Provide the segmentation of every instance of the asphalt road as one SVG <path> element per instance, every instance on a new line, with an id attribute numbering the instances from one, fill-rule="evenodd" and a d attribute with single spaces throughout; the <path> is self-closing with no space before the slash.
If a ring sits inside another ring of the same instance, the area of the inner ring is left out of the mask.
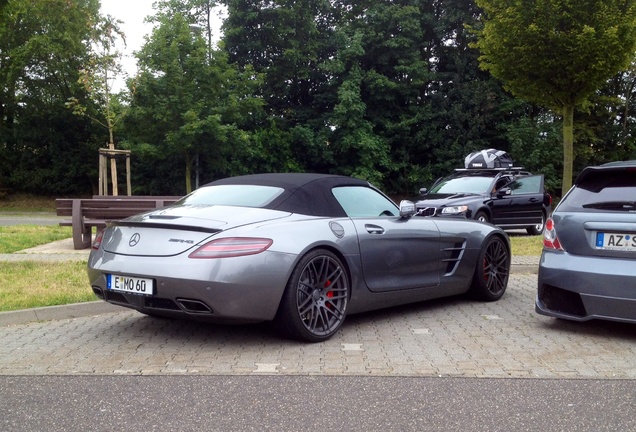
<path id="1" fill-rule="evenodd" d="M 65 218 L 56 216 L 55 213 L 47 212 L 31 212 L 27 213 L 15 212 L 8 212 L 4 211 L 0 213 L 0 226 L 25 225 L 56 225 Z"/>
<path id="2" fill-rule="evenodd" d="M 305 344 L 281 339 L 268 325 L 224 326 L 151 318 L 126 309 L 102 314 L 0 327 L 0 430 L 14 431 L 213 430 L 270 430 L 293 431 L 313 429 L 376 431 L 636 431 L 636 334 L 633 325 L 599 321 L 575 323 L 538 316 L 532 309 L 536 279 L 535 274 L 514 274 L 505 297 L 497 303 L 479 303 L 456 297 L 352 316 L 334 338 L 321 344 Z"/>
<path id="3" fill-rule="evenodd" d="M 579 431 L 636 431 L 634 388 L 632 381 L 449 378 L 298 376 L 6 376 L 0 378 L 0 428 L 5 431 L 246 431 L 299 431 L 312 430 L 335 431 Z"/>

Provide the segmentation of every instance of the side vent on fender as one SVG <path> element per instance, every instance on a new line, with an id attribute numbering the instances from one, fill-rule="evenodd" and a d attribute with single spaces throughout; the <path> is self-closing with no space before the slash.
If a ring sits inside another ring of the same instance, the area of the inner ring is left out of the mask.
<path id="1" fill-rule="evenodd" d="M 444 257 L 441 261 L 446 264 L 445 272 L 444 276 L 449 276 L 457 269 L 458 265 L 462 258 L 465 247 L 465 242 L 457 242 L 452 247 L 448 247 L 444 249 Z"/>

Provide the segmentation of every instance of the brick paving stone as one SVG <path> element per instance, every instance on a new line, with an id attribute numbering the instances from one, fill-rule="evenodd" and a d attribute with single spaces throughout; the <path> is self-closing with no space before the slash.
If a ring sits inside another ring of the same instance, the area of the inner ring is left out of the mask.
<path id="1" fill-rule="evenodd" d="M 0 375 L 100 375 L 109 374 L 132 375 L 183 374 L 244 375 L 264 374 L 277 375 L 445 376 L 535 378 L 636 379 L 636 336 L 633 325 L 601 321 L 577 323 L 543 317 L 533 312 L 536 274 L 512 274 L 508 292 L 498 303 L 478 303 L 459 297 L 432 301 L 349 317 L 340 332 L 333 338 L 323 343 L 307 344 L 282 339 L 266 325 L 228 326 L 152 318 L 124 309 L 116 313 L 0 327 Z"/>

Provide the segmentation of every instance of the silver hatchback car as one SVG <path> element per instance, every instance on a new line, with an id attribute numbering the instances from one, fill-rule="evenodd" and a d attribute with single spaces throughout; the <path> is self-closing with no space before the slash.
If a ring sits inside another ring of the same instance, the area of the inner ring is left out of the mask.
<path id="1" fill-rule="evenodd" d="M 587 167 L 580 173 L 570 191 L 566 194 L 547 221 L 544 234 L 544 246 L 540 262 L 538 277 L 538 291 L 535 308 L 539 314 L 577 321 L 600 319 L 636 323 L 636 160 Z"/>

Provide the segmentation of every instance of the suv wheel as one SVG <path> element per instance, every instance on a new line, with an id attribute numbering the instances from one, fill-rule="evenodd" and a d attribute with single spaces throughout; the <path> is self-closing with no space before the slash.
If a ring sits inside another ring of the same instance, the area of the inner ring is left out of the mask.
<path id="1" fill-rule="evenodd" d="M 545 225 L 545 216 L 543 215 L 540 223 L 533 226 L 527 228 L 526 230 L 529 235 L 539 235 L 543 233 Z"/>
<path id="2" fill-rule="evenodd" d="M 490 222 L 488 215 L 484 212 L 482 211 L 480 211 L 476 213 L 475 218 L 476 221 L 488 223 Z"/>

